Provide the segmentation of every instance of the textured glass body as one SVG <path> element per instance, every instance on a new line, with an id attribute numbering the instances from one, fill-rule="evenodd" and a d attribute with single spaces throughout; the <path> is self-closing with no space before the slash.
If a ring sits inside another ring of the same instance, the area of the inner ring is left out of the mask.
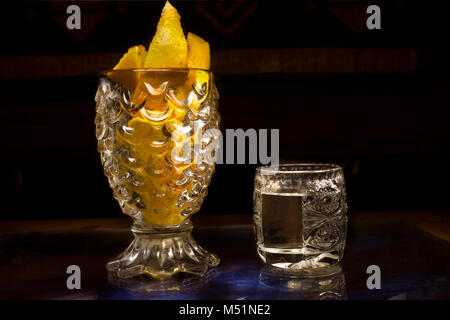
<path id="1" fill-rule="evenodd" d="M 254 220 L 258 254 L 263 261 L 271 266 L 284 269 L 311 276 L 337 272 L 337 265 L 342 258 L 345 245 L 347 218 L 346 190 L 342 170 L 339 166 L 324 164 L 291 164 L 272 168 L 268 167 L 258 168 L 255 178 L 254 201 Z"/>
<path id="2" fill-rule="evenodd" d="M 217 108 L 218 93 L 215 87 L 212 74 L 208 71 L 196 69 L 146 69 L 142 70 L 121 70 L 106 72 L 101 75 L 96 96 L 96 137 L 105 175 L 123 212 L 134 219 L 133 229 L 136 239 L 119 258 L 108 265 L 108 270 L 117 272 L 123 278 L 145 273 L 157 278 L 164 278 L 178 272 L 204 273 L 209 265 L 218 264 L 218 259 L 199 247 L 192 238 L 190 232 L 192 226 L 188 218 L 200 209 L 214 170 L 215 148 L 219 141 L 213 130 L 219 130 L 220 117 Z"/>

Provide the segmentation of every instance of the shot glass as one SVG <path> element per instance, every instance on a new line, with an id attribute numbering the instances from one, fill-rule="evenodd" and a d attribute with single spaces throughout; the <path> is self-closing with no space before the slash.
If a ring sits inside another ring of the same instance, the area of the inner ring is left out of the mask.
<path id="1" fill-rule="evenodd" d="M 307 277 L 331 275 L 340 271 L 339 263 L 343 256 L 345 245 L 347 222 L 347 208 L 345 182 L 342 168 L 334 164 L 286 164 L 275 167 L 260 167 L 256 169 L 254 192 L 254 224 L 257 246 L 257 252 L 262 261 L 277 270 Z"/>

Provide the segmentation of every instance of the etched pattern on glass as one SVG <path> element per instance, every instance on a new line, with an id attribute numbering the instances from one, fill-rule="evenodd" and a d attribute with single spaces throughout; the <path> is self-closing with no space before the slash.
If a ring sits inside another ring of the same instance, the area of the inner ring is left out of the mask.
<path id="1" fill-rule="evenodd" d="M 206 151 L 211 144 L 220 143 L 216 136 L 207 133 L 207 129 L 219 129 L 220 118 L 217 108 L 218 94 L 212 79 L 208 85 L 203 84 L 200 91 L 193 84 L 190 91 L 184 91 L 181 98 L 177 97 L 175 92 L 181 91 L 178 87 L 170 88 L 167 81 L 162 83 L 163 88 L 153 90 L 154 96 L 162 95 L 164 99 L 174 103 L 167 104 L 167 110 L 156 112 L 144 109 L 144 105 L 138 106 L 132 103 L 132 93 L 104 75 L 101 79 L 95 99 L 97 104 L 95 121 L 98 146 L 105 174 L 116 198 L 124 213 L 134 218 L 136 224 L 146 224 L 143 210 L 153 214 L 165 214 L 164 207 L 154 208 L 152 213 L 152 199 L 171 202 L 178 208 L 179 218 L 173 220 L 176 225 L 200 209 L 214 170 L 214 160 L 205 158 L 209 155 Z M 170 138 L 177 133 L 192 141 L 198 138 L 200 142 L 196 141 L 197 153 L 191 157 L 197 162 L 189 166 L 175 164 L 171 157 L 171 152 L 175 146 Z M 129 125 L 130 120 L 140 111 L 151 121 L 151 125 L 137 123 L 134 127 Z M 152 178 L 164 175 L 168 172 L 174 172 L 173 179 L 161 184 L 153 183 Z M 180 126 L 170 120 L 170 114 L 183 111 L 185 115 Z M 198 108 L 190 108 L 193 96 L 203 100 Z M 152 159 L 152 153 L 157 156 Z"/>
<path id="2" fill-rule="evenodd" d="M 337 264 L 342 258 L 345 245 L 347 218 L 346 190 L 341 168 L 333 165 L 306 165 L 281 165 L 278 169 L 262 168 L 258 169 L 255 179 L 254 200 L 254 219 L 258 253 L 263 261 L 275 267 L 295 270 L 310 271 L 314 269 L 326 268 Z"/>

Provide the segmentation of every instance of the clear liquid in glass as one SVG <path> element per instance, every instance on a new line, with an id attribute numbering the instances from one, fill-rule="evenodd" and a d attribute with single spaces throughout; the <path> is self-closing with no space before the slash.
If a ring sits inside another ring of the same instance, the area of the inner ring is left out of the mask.
<path id="1" fill-rule="evenodd" d="M 304 208 L 310 197 L 301 193 L 265 193 L 255 192 L 256 200 L 260 202 L 254 215 L 257 243 L 257 251 L 262 260 L 273 267 L 302 271 L 306 274 L 314 274 L 326 268 L 332 273 L 330 267 L 337 264 L 342 257 L 344 246 L 341 230 L 325 219 L 316 219 L 314 213 L 310 214 Z"/>

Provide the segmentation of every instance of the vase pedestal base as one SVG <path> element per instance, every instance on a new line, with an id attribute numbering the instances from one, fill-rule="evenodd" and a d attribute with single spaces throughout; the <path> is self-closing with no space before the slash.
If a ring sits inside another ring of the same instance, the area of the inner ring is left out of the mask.
<path id="1" fill-rule="evenodd" d="M 160 280 L 166 279 L 180 272 L 201 275 L 205 273 L 209 268 L 217 266 L 220 261 L 218 257 L 199 246 L 192 236 L 192 225 L 189 221 L 182 226 L 178 226 L 174 228 L 157 228 L 145 229 L 133 227 L 132 231 L 135 237 L 129 247 L 116 258 L 107 264 L 107 270 L 122 279 L 127 279 L 142 275 L 147 275 Z"/>

